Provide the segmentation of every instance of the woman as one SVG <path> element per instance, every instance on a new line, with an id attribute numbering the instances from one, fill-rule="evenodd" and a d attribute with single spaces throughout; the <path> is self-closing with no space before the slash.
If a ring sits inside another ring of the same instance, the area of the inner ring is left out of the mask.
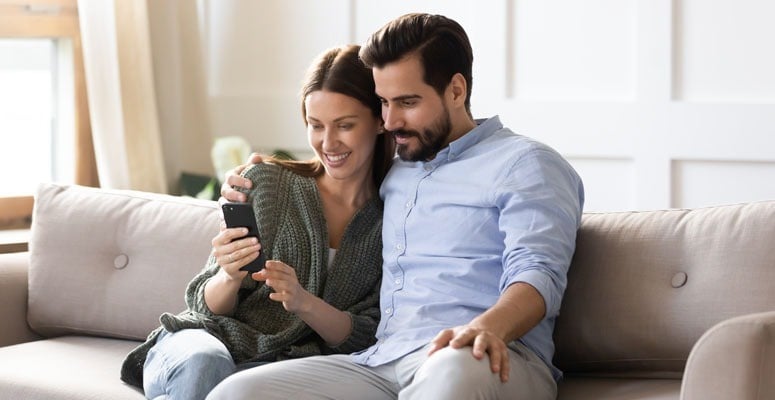
<path id="1" fill-rule="evenodd" d="M 203 271 L 190 282 L 186 292 L 187 311 L 178 315 L 164 314 L 160 318 L 162 326 L 150 334 L 148 340 L 129 354 L 122 367 L 122 380 L 143 387 L 147 398 L 164 397 L 186 399 L 204 398 L 215 385 L 236 370 L 272 361 L 322 354 L 354 352 L 372 345 L 379 317 L 378 298 L 381 270 L 381 235 L 382 205 L 378 195 L 378 188 L 390 165 L 394 151 L 393 138 L 382 134 L 381 103 L 375 94 L 372 73 L 358 59 L 359 46 L 346 46 L 325 51 L 311 66 L 302 89 L 302 110 L 310 145 L 316 156 L 312 161 L 297 162 L 269 159 L 242 172 L 252 183 L 250 190 L 243 189 L 253 206 L 262 242 L 244 237 L 243 228 L 227 229 L 223 226 L 212 242 L 214 250 Z M 258 256 L 258 250 L 265 252 L 268 261 L 264 269 L 251 275 L 239 269 Z"/>

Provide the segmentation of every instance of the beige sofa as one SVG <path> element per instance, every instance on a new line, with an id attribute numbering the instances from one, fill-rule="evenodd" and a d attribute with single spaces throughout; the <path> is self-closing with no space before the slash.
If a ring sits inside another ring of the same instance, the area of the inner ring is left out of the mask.
<path id="1" fill-rule="evenodd" d="M 560 319 L 556 331 L 557 352 L 555 362 L 567 373 L 558 397 L 563 400 L 650 399 L 710 399 L 759 400 L 775 398 L 775 271 L 775 201 L 688 210 L 585 214 Z M 182 310 L 185 284 L 203 265 L 219 220 L 216 203 L 137 192 L 100 190 L 73 186 L 42 185 L 36 200 L 30 252 L 0 255 L 0 308 L 3 318 L 0 334 L 0 399 L 142 399 L 141 393 L 118 379 L 121 360 L 156 325 L 160 312 Z"/>

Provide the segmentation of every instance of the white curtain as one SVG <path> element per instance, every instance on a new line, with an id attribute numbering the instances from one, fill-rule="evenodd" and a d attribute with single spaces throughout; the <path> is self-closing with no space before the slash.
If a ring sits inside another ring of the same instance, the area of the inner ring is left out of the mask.
<path id="1" fill-rule="evenodd" d="M 153 57 L 156 98 L 159 109 L 159 120 L 164 160 L 169 187 L 172 192 L 176 192 L 182 172 L 213 176 L 213 166 L 210 155 L 210 151 L 213 137 L 210 121 L 210 110 L 207 91 L 207 76 L 205 72 L 204 52 L 203 22 L 198 12 L 198 2 L 191 0 L 147 0 Z"/>
<path id="2" fill-rule="evenodd" d="M 168 192 L 168 183 L 165 171 L 154 82 L 147 2 L 143 0 L 79 0 L 78 4 L 90 114 L 99 179 L 104 188 L 130 189 L 163 193 Z"/>

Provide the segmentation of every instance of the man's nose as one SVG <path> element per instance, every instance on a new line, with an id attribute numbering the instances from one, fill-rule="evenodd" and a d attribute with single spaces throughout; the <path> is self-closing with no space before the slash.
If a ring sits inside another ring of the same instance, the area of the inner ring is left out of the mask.
<path id="1" fill-rule="evenodd" d="M 384 127 L 386 131 L 395 131 L 401 129 L 403 126 L 403 119 L 402 115 L 400 111 L 390 107 L 383 107 L 383 112 L 382 112 L 384 123 Z"/>

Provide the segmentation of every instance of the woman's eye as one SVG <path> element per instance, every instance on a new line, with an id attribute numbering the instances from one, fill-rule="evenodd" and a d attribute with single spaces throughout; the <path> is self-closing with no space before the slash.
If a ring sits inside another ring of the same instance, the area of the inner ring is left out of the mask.
<path id="1" fill-rule="evenodd" d="M 339 129 L 344 130 L 348 130 L 352 129 L 353 125 L 351 124 L 340 124 L 339 127 Z"/>

